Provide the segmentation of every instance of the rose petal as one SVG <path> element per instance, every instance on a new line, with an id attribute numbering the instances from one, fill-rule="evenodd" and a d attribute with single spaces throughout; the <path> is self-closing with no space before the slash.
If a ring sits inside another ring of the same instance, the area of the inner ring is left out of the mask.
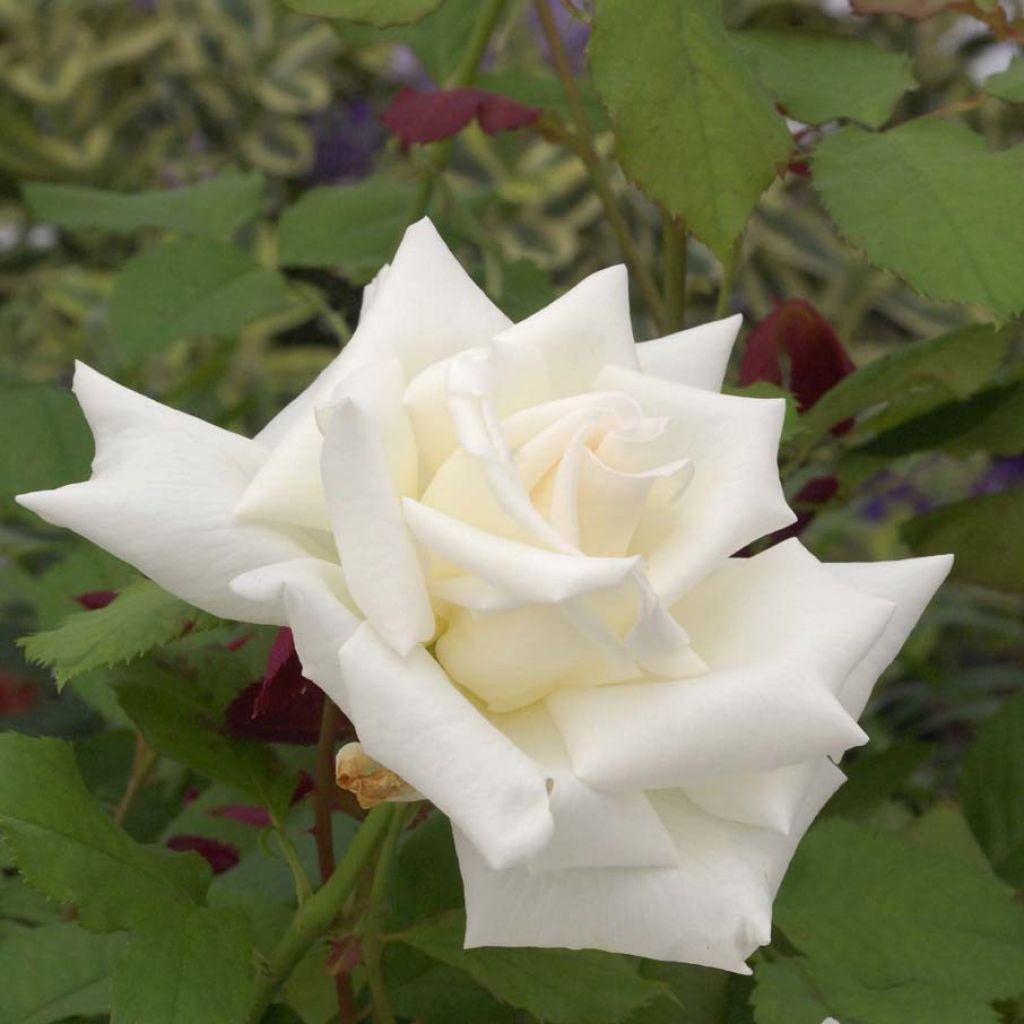
<path id="1" fill-rule="evenodd" d="M 251 604 L 231 592 L 228 585 L 234 576 L 258 565 L 309 555 L 319 550 L 316 538 L 308 531 L 271 529 L 262 525 L 237 523 L 232 509 L 267 456 L 258 444 L 155 402 L 118 385 L 79 362 L 73 386 L 96 440 L 97 452 L 90 481 L 20 496 L 17 501 L 53 524 L 70 528 L 133 566 L 177 596 L 217 616 L 268 623 Z"/>
<path id="2" fill-rule="evenodd" d="M 600 868 L 532 873 L 523 867 L 498 872 L 488 867 L 465 836 L 456 829 L 456 845 L 466 894 L 467 920 L 466 946 L 536 946 L 550 948 L 596 948 L 665 960 L 686 962 L 750 974 L 743 961 L 770 938 L 771 901 L 800 837 L 843 778 L 841 773 L 828 764 L 820 773 L 789 836 L 737 824 L 706 815 L 677 792 L 652 794 L 651 799 L 675 842 L 681 864 L 676 868 Z M 612 830 L 619 825 L 612 819 L 606 826 Z"/>
<path id="3" fill-rule="evenodd" d="M 640 369 L 645 373 L 691 387 L 717 392 L 721 389 L 732 348 L 742 324 L 742 315 L 738 314 L 721 320 L 709 322 L 662 338 L 644 342 L 638 346 L 637 353 Z"/>

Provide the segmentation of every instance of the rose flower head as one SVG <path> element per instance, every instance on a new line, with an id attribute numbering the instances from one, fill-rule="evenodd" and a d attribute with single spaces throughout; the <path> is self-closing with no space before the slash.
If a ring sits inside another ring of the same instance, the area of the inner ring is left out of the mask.
<path id="1" fill-rule="evenodd" d="M 775 463 L 785 403 L 719 394 L 739 316 L 638 345 L 632 335 L 625 269 L 598 271 L 529 319 L 514 325 L 478 290 L 426 219 L 409 228 L 393 262 L 367 287 L 358 329 L 337 360 L 251 440 L 153 402 L 79 365 L 73 386 L 97 440 L 91 480 L 19 499 L 49 522 L 74 529 L 190 603 L 222 617 L 291 627 L 303 669 L 350 718 L 365 755 L 446 813 L 453 823 L 467 903 L 467 945 L 591 947 L 748 972 L 743 960 L 770 938 L 772 900 L 800 837 L 844 777 L 834 762 L 867 738 L 857 723 L 874 683 L 898 651 L 951 565 L 948 556 L 866 564 L 823 564 L 793 539 L 748 558 L 731 557 L 750 543 L 792 523 Z"/>

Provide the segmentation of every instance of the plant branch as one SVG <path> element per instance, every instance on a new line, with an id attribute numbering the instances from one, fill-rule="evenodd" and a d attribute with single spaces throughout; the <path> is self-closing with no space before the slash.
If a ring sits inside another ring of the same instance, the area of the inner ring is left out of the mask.
<path id="1" fill-rule="evenodd" d="M 669 331 L 678 331 L 684 327 L 686 310 L 686 284 L 688 249 L 688 237 L 685 222 L 662 210 L 663 222 L 663 258 L 665 318 L 665 328 Z"/>
<path id="2" fill-rule="evenodd" d="M 247 1024 L 258 1024 L 279 988 L 312 946 L 334 923 L 357 884 L 364 868 L 388 830 L 393 819 L 401 810 L 392 804 L 382 804 L 370 812 L 356 834 L 345 855 L 327 882 L 299 908 L 269 958 L 257 980 L 256 993 Z"/>
<path id="3" fill-rule="evenodd" d="M 604 209 L 606 217 L 616 236 L 625 261 L 653 317 L 661 329 L 666 329 L 666 315 L 663 301 L 652 276 L 637 247 L 612 189 L 606 168 L 596 149 L 585 107 L 579 91 L 559 32 L 546 0 L 535 0 L 535 8 L 559 79 L 569 107 L 577 142 L 574 148 L 583 161 L 594 188 Z"/>
<path id="4" fill-rule="evenodd" d="M 461 88 L 471 86 L 476 77 L 479 66 L 497 22 L 504 9 L 506 0 L 486 0 L 481 5 L 480 12 L 465 51 L 456 69 L 445 84 L 449 88 Z M 453 146 L 453 137 L 433 145 L 428 168 L 421 179 L 409 221 L 419 221 L 426 213 L 434 190 L 436 178 L 447 166 L 451 158 Z"/>
<path id="5" fill-rule="evenodd" d="M 114 812 L 114 821 L 119 825 L 123 824 L 135 801 L 149 779 L 159 759 L 159 754 L 147 745 L 140 732 L 135 734 L 135 749 L 129 778 L 124 792 Z"/>

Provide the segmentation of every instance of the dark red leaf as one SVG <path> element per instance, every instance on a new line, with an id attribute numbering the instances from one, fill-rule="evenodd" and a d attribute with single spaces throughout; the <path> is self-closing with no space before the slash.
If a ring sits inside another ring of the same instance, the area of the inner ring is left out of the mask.
<path id="1" fill-rule="evenodd" d="M 239 851 L 233 845 L 200 835 L 182 834 L 168 838 L 165 845 L 173 850 L 180 852 L 194 851 L 204 858 L 210 865 L 214 873 L 219 875 L 238 865 L 240 857 Z"/>
<path id="2" fill-rule="evenodd" d="M 842 346 L 831 324 L 820 315 L 808 301 L 801 299 L 787 299 L 755 327 L 748 340 L 740 368 L 740 384 L 747 385 L 759 381 L 766 381 L 788 388 L 794 395 L 801 412 L 811 407 L 827 391 L 841 379 L 855 370 L 854 364 Z"/>
<path id="3" fill-rule="evenodd" d="M 261 711 L 257 711 L 257 702 L 264 686 L 264 682 L 255 682 L 244 689 L 228 707 L 225 713 L 225 728 L 228 733 L 240 737 L 257 739 L 265 741 L 303 745 L 315 745 L 318 739 L 323 700 L 323 693 L 311 684 L 308 688 L 282 707 Z"/>
<path id="4" fill-rule="evenodd" d="M 12 673 L 0 672 L 0 716 L 21 714 L 29 710 L 39 701 L 39 692 L 35 682 L 28 677 Z"/>
<path id="5" fill-rule="evenodd" d="M 266 808 L 258 805 L 238 804 L 231 804 L 208 809 L 207 814 L 212 817 L 230 819 L 253 827 L 262 828 L 270 827 L 272 823 L 269 813 Z"/>
<path id="6" fill-rule="evenodd" d="M 484 131 L 490 134 L 520 128 L 532 123 L 540 116 L 540 110 L 498 94 L 479 89 L 463 88 L 442 90 L 422 91 L 404 87 L 397 94 L 380 119 L 405 147 L 415 143 L 435 142 L 454 135 L 476 117 Z"/>
<path id="7" fill-rule="evenodd" d="M 252 637 L 252 633 L 243 633 L 238 636 L 233 638 L 225 643 L 225 648 L 230 651 L 234 652 L 239 650 L 247 644 Z"/>
<path id="8" fill-rule="evenodd" d="M 95 590 L 76 595 L 74 600 L 87 610 L 98 610 L 103 608 L 110 604 L 117 596 L 117 591 L 111 590 Z"/>
<path id="9" fill-rule="evenodd" d="M 290 806 L 294 806 L 315 790 L 315 782 L 312 776 L 306 771 L 302 771 L 290 801 Z"/>

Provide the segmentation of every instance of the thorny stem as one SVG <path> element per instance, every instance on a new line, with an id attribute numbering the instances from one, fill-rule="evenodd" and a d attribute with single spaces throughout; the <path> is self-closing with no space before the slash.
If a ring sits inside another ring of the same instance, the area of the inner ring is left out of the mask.
<path id="1" fill-rule="evenodd" d="M 365 929 L 362 935 L 363 959 L 371 995 L 375 1024 L 395 1024 L 394 1014 L 388 997 L 381 970 L 382 943 L 379 930 L 379 919 L 391 872 L 391 868 L 400 835 L 415 805 L 402 805 L 393 817 L 380 849 L 369 893 L 368 903 L 364 918 Z"/>
<path id="2" fill-rule="evenodd" d="M 159 754 L 147 745 L 141 733 L 136 733 L 133 760 L 126 788 L 114 812 L 114 821 L 119 825 L 123 824 L 136 799 L 148 780 L 159 759 Z"/>
<path id="3" fill-rule="evenodd" d="M 313 800 L 314 812 L 314 825 L 313 830 L 316 843 L 321 882 L 326 883 L 333 873 L 335 866 L 335 854 L 331 826 L 331 806 L 334 787 L 333 774 L 334 745 L 339 717 L 337 706 L 325 696 L 315 759 Z M 341 972 L 335 975 L 335 986 L 339 1024 L 355 1024 L 358 1018 L 349 972 Z"/>
<path id="4" fill-rule="evenodd" d="M 382 804 L 370 812 L 356 834 L 345 855 L 327 882 L 297 910 L 284 934 L 272 952 L 257 982 L 256 993 L 247 1024 L 259 1024 L 280 986 L 289 976 L 314 943 L 327 931 L 338 917 L 361 877 L 363 870 L 387 832 L 393 818 L 401 811 L 394 804 Z"/>
<path id="5" fill-rule="evenodd" d="M 624 259 L 654 319 L 662 329 L 666 328 L 666 315 L 663 301 L 652 276 L 633 239 L 628 225 L 615 197 L 605 166 L 597 152 L 585 107 L 579 91 L 560 35 L 546 0 L 535 0 L 535 9 L 549 48 L 554 65 L 569 107 L 577 142 L 574 148 L 583 161 L 610 225 L 616 235 Z"/>
<path id="6" fill-rule="evenodd" d="M 460 88 L 472 85 L 496 24 L 504 9 L 506 0 L 486 0 L 481 6 L 480 13 L 462 59 L 446 85 L 450 88 Z M 416 222 L 426 214 L 434 189 L 437 176 L 442 172 L 450 161 L 453 145 L 452 137 L 434 145 L 429 166 L 421 179 L 409 221 Z"/>

